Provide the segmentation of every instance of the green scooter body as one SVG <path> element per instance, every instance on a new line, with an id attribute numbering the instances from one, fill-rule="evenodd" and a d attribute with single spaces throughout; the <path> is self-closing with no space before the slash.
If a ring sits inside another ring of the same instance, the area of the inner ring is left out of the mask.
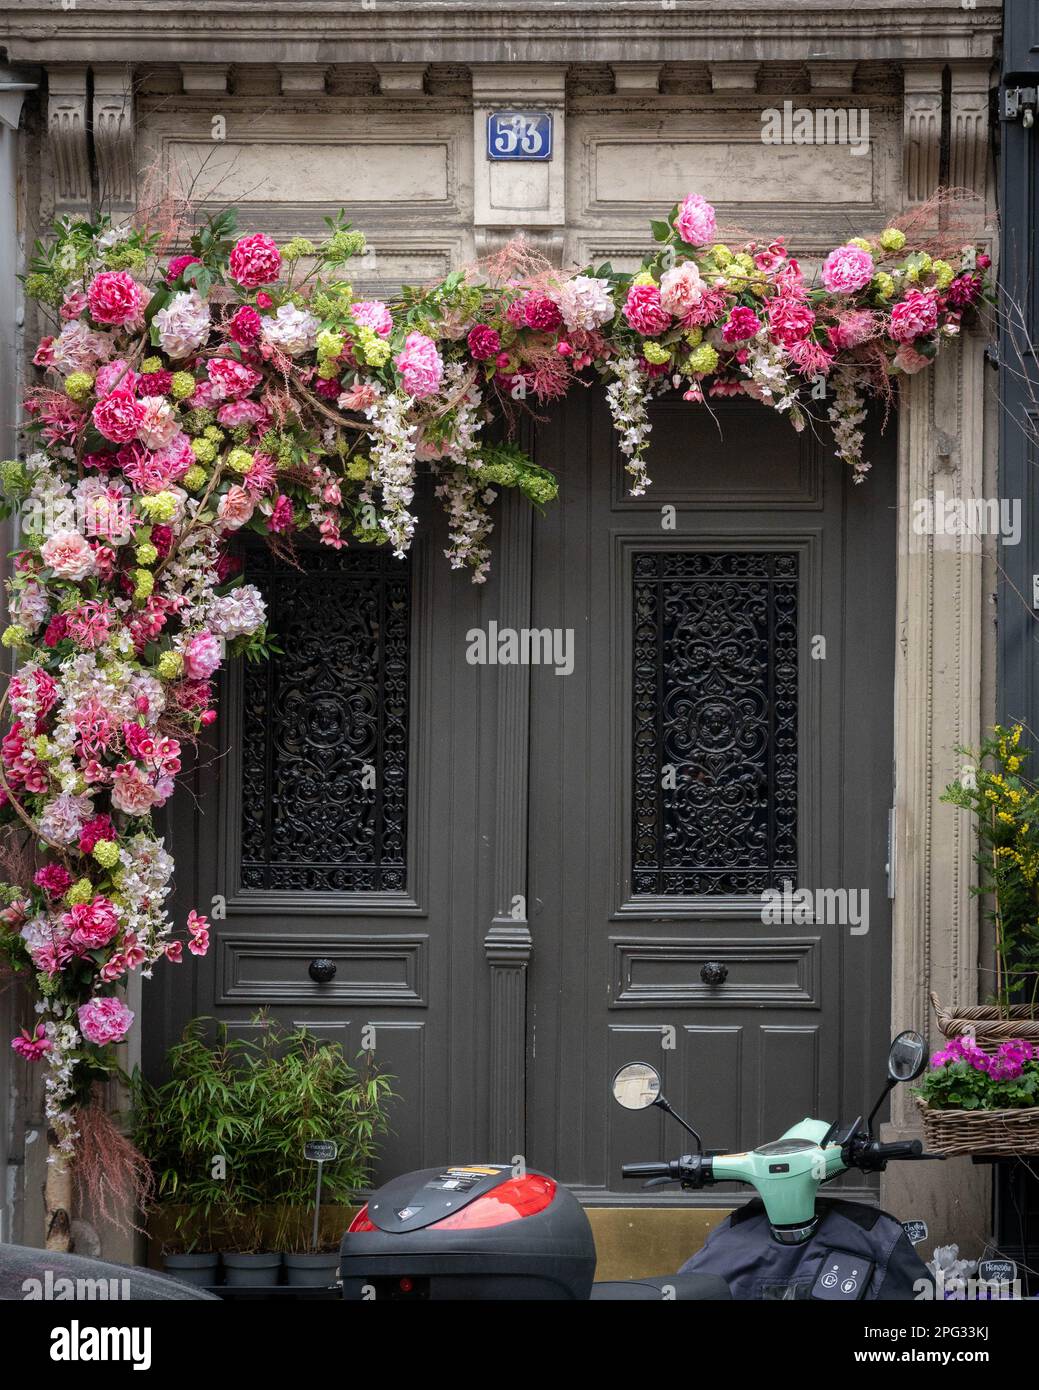
<path id="1" fill-rule="evenodd" d="M 822 1148 L 822 1142 L 830 1128 L 825 1122 L 805 1118 L 778 1139 L 749 1152 L 712 1156 L 712 1170 L 715 1181 L 737 1181 L 753 1186 L 763 1201 L 769 1221 L 774 1226 L 807 1226 L 814 1220 L 816 1195 L 819 1185 L 846 1170 L 840 1145 L 831 1143 Z"/>

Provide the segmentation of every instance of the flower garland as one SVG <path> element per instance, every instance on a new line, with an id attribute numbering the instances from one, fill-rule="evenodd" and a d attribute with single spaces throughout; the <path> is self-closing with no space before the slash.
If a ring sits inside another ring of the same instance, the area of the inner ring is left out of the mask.
<path id="1" fill-rule="evenodd" d="M 33 358 L 43 377 L 27 394 L 27 457 L 0 464 L 0 488 L 21 525 L 3 642 L 18 658 L 3 701 L 11 724 L 0 745 L 0 822 L 26 832 L 35 860 L 17 883 L 0 886 L 0 960 L 33 985 L 39 1022 L 12 1042 L 20 1056 L 47 1064 L 47 1113 L 60 1150 L 74 1151 L 76 1104 L 86 1104 L 134 1019 L 119 993 L 129 974 L 208 949 L 208 920 L 192 911 L 185 936 L 175 936 L 164 905 L 174 867 L 151 820 L 174 791 L 183 746 L 215 720 L 213 679 L 225 657 L 267 655 L 264 599 L 240 575 L 228 542 L 247 528 L 284 547 L 306 530 L 328 546 L 381 542 L 402 556 L 414 540 L 416 474 L 428 466 L 449 521 L 448 560 L 485 580 L 490 560 L 491 507 L 501 487 L 516 487 L 538 506 L 556 497 L 556 480 L 513 445 L 482 442 L 485 422 L 562 396 L 584 371 L 601 377 L 635 496 L 646 491 L 651 397 L 675 389 L 688 401 L 748 394 L 804 427 L 822 382 L 838 454 L 861 476 L 865 397 L 890 392 L 890 379 L 922 369 L 985 294 L 987 259 L 972 246 L 945 260 L 895 227 L 833 249 L 811 282 L 780 241 L 726 245 L 710 205 L 693 193 L 652 228 L 657 247 L 633 276 L 604 267 L 569 275 L 541 265 L 490 277 L 457 271 L 429 290 L 404 289 L 395 304 L 357 298 L 343 273 L 365 239 L 338 216 L 318 245 L 299 237 L 280 247 L 263 232 L 237 238 L 231 212 L 194 231 L 188 252 L 166 259 L 164 237 L 146 227 L 64 219 L 35 251 L 25 289 L 56 321 Z"/>

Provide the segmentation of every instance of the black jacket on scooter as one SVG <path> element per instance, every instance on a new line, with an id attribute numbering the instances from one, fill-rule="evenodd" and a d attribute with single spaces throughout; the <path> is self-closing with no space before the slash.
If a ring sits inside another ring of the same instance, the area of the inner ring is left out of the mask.
<path id="1" fill-rule="evenodd" d="M 809 1240 L 799 1245 L 784 1245 L 771 1238 L 770 1224 L 761 1199 L 754 1199 L 731 1214 L 711 1233 L 702 1249 L 682 1266 L 680 1273 L 716 1274 L 725 1279 L 735 1300 L 909 1301 L 934 1298 L 934 1281 L 897 1220 L 882 1210 L 855 1202 L 823 1197 L 817 1199 L 818 1227 Z"/>

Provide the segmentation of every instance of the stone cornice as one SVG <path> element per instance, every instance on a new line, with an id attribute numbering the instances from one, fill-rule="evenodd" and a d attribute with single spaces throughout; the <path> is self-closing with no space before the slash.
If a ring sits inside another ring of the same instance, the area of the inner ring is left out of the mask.
<path id="1" fill-rule="evenodd" d="M 975 9 L 963 9 L 960 0 L 872 0 L 838 9 L 828 0 L 730 0 L 721 7 L 712 0 L 637 0 L 503 0 L 502 4 L 379 0 L 373 6 L 336 0 L 279 0 L 259 7 L 251 0 L 184 0 L 175 6 L 153 0 L 99 0 L 67 10 L 26 0 L 16 9 L 0 9 L 0 42 L 13 62 L 198 62 L 202 55 L 217 63 L 281 63 L 500 62 L 504 51 L 514 62 L 612 62 L 805 60 L 941 60 L 992 57 L 1001 31 L 1001 3 L 979 0 Z"/>

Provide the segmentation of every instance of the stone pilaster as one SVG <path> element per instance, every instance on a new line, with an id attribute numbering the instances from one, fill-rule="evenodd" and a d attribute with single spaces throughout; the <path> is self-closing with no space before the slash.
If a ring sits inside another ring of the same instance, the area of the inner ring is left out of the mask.
<path id="1" fill-rule="evenodd" d="M 929 199 L 940 183 L 940 147 L 942 116 L 942 67 L 938 64 L 907 64 L 904 74 L 904 129 L 903 152 L 904 196 L 906 203 L 918 203 Z"/>
<path id="2" fill-rule="evenodd" d="M 91 179 L 88 146 L 87 67 L 83 65 L 71 65 L 48 69 L 48 98 L 47 127 L 54 172 L 54 203 L 56 211 L 87 211 L 91 198 Z"/>
<path id="3" fill-rule="evenodd" d="M 110 210 L 131 208 L 135 199 L 136 171 L 134 143 L 133 81 L 131 68 L 126 65 L 104 65 L 93 68 L 93 125 L 94 153 L 97 170 L 99 203 L 102 207 Z"/>

